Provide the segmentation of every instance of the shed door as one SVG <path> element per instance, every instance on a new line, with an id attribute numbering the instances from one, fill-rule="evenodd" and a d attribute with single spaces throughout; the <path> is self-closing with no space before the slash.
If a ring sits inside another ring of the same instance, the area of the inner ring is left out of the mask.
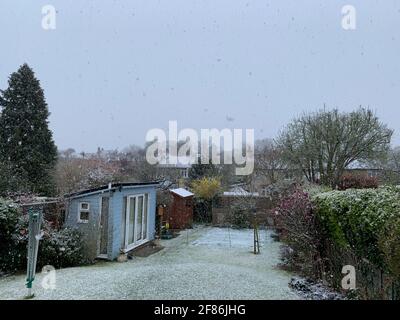
<path id="1" fill-rule="evenodd" d="M 108 237 L 108 229 L 109 207 L 109 197 L 102 197 L 101 199 L 100 228 L 100 250 L 99 254 L 102 255 L 107 255 Z"/>
<path id="2" fill-rule="evenodd" d="M 142 195 L 129 196 L 127 199 L 126 217 L 125 240 L 125 249 L 129 250 L 143 243 L 148 240 L 148 203 L 149 199 L 148 194 L 140 194 Z"/>

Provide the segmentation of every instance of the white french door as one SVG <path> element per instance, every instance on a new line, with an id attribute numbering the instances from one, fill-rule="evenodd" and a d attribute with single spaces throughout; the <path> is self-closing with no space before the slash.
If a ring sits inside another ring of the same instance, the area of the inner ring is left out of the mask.
<path id="1" fill-rule="evenodd" d="M 125 219 L 126 223 L 125 230 L 125 249 L 130 250 L 135 247 L 147 241 L 148 239 L 148 205 L 149 199 L 148 194 L 141 194 L 127 197 L 127 202 Z"/>

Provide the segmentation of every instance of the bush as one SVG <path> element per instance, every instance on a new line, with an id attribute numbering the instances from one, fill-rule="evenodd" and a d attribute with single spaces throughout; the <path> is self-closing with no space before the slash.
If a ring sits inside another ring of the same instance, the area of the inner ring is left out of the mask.
<path id="1" fill-rule="evenodd" d="M 20 254 L 16 248 L 16 236 L 18 233 L 18 224 L 20 215 L 17 206 L 10 201 L 2 199 L 0 199 L 0 271 L 9 271 L 14 269 L 13 266 L 18 264 L 18 261 L 21 259 L 17 256 Z"/>
<path id="2" fill-rule="evenodd" d="M 378 237 L 383 231 L 387 223 L 400 216 L 400 188 L 394 187 L 383 187 L 375 190 L 369 189 L 356 190 L 352 189 L 344 191 L 334 191 L 320 194 L 315 196 L 313 200 L 318 217 L 327 236 L 337 245 L 343 248 L 351 248 L 358 257 L 365 258 L 381 268 L 385 267 L 381 252 L 378 245 Z"/>
<path id="3" fill-rule="evenodd" d="M 368 175 L 362 174 L 344 174 L 340 179 L 338 185 L 338 189 L 341 190 L 346 190 L 351 188 L 356 189 L 373 188 L 377 188 L 378 186 L 378 179 L 375 177 L 369 177 Z"/>
<path id="4" fill-rule="evenodd" d="M 323 279 L 333 286 L 338 287 L 343 276 L 341 272 L 343 266 L 349 264 L 355 266 L 357 271 L 357 284 L 358 292 L 365 298 L 398 298 L 400 293 L 398 285 L 400 278 L 400 187 L 381 187 L 376 189 L 351 189 L 344 191 L 332 191 L 321 193 L 314 192 L 312 196 L 299 190 L 283 200 L 279 206 L 273 211 L 280 236 L 289 247 L 282 253 L 282 257 L 288 266 L 301 271 L 309 276 Z"/>
<path id="5" fill-rule="evenodd" d="M 215 201 L 221 189 L 221 184 L 219 179 L 215 178 L 203 177 L 204 178 L 192 181 L 191 186 L 195 196 L 194 207 L 194 217 L 196 221 L 203 222 L 211 222 L 212 218 L 212 207 L 213 201 Z"/>
<path id="6" fill-rule="evenodd" d="M 310 276 L 319 275 L 319 268 L 320 256 L 319 252 L 320 242 L 318 227 L 312 209 L 311 201 L 309 195 L 301 190 L 297 189 L 293 194 L 282 200 L 278 207 L 273 210 L 274 219 L 281 239 L 291 248 L 285 252 L 290 253 L 290 257 L 286 256 L 286 261 L 290 263 L 289 268 L 298 270 L 304 274 Z"/>
<path id="7" fill-rule="evenodd" d="M 195 199 L 194 197 L 193 207 L 194 221 L 202 223 L 211 223 L 212 221 L 212 200 L 208 200 L 196 197 Z"/>
<path id="8" fill-rule="evenodd" d="M 400 187 L 382 187 L 374 190 L 370 189 L 335 191 L 320 194 L 313 197 L 314 209 L 321 227 L 324 240 L 324 256 L 326 260 L 326 268 L 330 274 L 334 275 L 331 282 L 338 284 L 341 277 L 340 270 L 344 264 L 355 265 L 357 272 L 357 284 L 361 294 L 366 298 L 394 298 L 398 297 L 396 281 L 399 281 L 400 257 Z"/>
<path id="9" fill-rule="evenodd" d="M 239 203 L 232 205 L 230 209 L 231 213 L 229 216 L 229 223 L 233 225 L 234 227 L 239 228 L 247 228 L 250 226 L 249 215 L 249 211 L 247 206 L 246 208 L 246 205 Z"/>
<path id="10" fill-rule="evenodd" d="M 83 243 L 82 234 L 76 229 L 66 228 L 59 231 L 53 231 L 45 236 L 41 243 L 41 248 L 39 251 L 39 256 L 38 263 L 40 266 L 49 265 L 59 268 L 78 266 L 86 263 L 83 252 Z"/>
<path id="11" fill-rule="evenodd" d="M 0 271 L 7 272 L 13 272 L 26 269 L 27 260 L 28 228 L 28 215 L 21 215 L 18 209 L 12 202 L 0 199 Z M 81 233 L 75 229 L 68 228 L 57 231 L 51 228 L 50 224 L 46 220 L 42 224 L 42 228 L 44 235 L 39 244 L 37 267 L 40 268 L 48 264 L 58 268 L 82 265 L 86 263 L 83 252 L 84 245 Z"/>
<path id="12" fill-rule="evenodd" d="M 395 279 L 400 280 L 400 217 L 397 217 L 388 221 L 382 230 L 379 236 L 378 243 L 379 248 L 383 255 L 383 259 L 387 269 L 389 272 Z"/>

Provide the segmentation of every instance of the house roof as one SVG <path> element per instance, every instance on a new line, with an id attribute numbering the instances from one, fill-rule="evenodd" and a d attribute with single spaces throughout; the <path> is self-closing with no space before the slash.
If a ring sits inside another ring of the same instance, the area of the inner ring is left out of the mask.
<path id="1" fill-rule="evenodd" d="M 158 187 L 159 183 L 160 182 L 155 181 L 153 182 L 129 183 L 112 183 L 100 187 L 82 190 L 72 193 L 64 195 L 65 198 L 73 198 L 79 196 L 93 193 L 102 192 L 108 190 L 113 190 L 122 188 L 127 187 L 151 186 L 153 185 Z"/>
<path id="2" fill-rule="evenodd" d="M 251 196 L 258 197 L 260 193 L 256 192 L 250 192 L 246 191 L 243 187 L 239 186 L 233 186 L 230 190 L 223 193 L 224 196 L 232 196 L 247 197 Z"/>
<path id="3" fill-rule="evenodd" d="M 186 198 L 184 197 L 189 197 L 194 195 L 193 193 L 183 188 L 179 188 L 175 189 L 171 189 L 170 191 L 175 194 L 176 194 L 181 197 Z"/>
<path id="4" fill-rule="evenodd" d="M 191 162 L 191 158 L 187 156 L 173 156 L 169 155 L 158 164 L 158 167 L 163 168 L 167 168 L 184 169 L 191 168 L 192 164 Z"/>
<path id="5" fill-rule="evenodd" d="M 355 161 L 354 161 L 349 165 L 345 168 L 348 170 L 378 170 L 383 169 L 377 165 L 373 164 L 374 163 L 362 162 L 357 160 Z"/>

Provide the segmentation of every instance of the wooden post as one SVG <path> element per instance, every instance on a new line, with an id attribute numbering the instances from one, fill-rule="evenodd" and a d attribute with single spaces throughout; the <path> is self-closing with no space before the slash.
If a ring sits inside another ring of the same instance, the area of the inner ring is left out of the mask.
<path id="1" fill-rule="evenodd" d="M 253 209 L 253 220 L 254 238 L 254 254 L 258 254 L 260 253 L 259 238 L 258 226 L 256 216 L 256 209 Z"/>

